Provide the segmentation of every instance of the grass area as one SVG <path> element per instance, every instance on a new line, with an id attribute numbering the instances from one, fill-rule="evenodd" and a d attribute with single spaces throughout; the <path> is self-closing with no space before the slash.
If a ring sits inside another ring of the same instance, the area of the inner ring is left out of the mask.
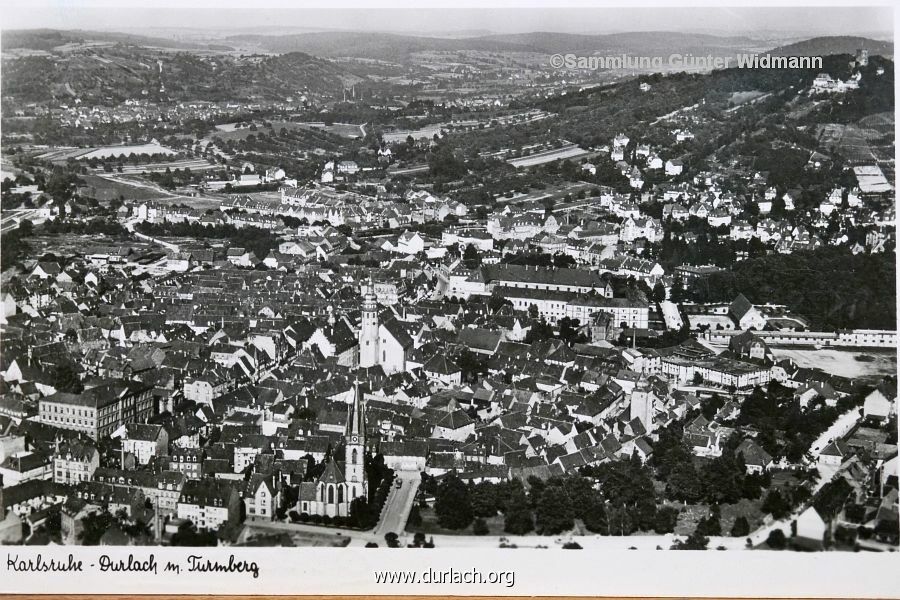
<path id="1" fill-rule="evenodd" d="M 763 95 L 763 92 L 754 90 L 755 91 L 748 91 L 734 92 L 729 99 L 732 104 L 736 106 L 753 100 Z"/>
<path id="2" fill-rule="evenodd" d="M 345 138 L 357 138 L 362 137 L 362 132 L 359 125 L 351 124 L 335 123 L 328 125 L 321 123 L 287 123 L 287 125 L 313 130 L 324 131 Z"/>
<path id="3" fill-rule="evenodd" d="M 161 197 L 160 193 L 152 189 L 144 187 L 139 187 L 107 179 L 94 175 L 83 175 L 86 184 L 85 186 L 84 195 L 91 196 L 101 203 L 107 203 L 122 196 L 126 201 L 131 200 L 142 200 L 157 199 Z"/>
<path id="4" fill-rule="evenodd" d="M 438 522 L 437 516 L 432 508 L 427 509 L 420 509 L 422 518 L 422 524 L 417 527 L 411 527 L 407 524 L 406 531 L 410 533 L 416 533 L 420 532 L 426 535 L 465 535 L 469 536 L 474 535 L 471 524 L 464 529 L 456 530 L 447 529 L 440 526 Z M 504 517 L 499 514 L 493 517 L 484 519 L 488 527 L 490 536 L 501 536 L 508 535 L 503 531 L 504 527 Z"/>
<path id="5" fill-rule="evenodd" d="M 314 131 L 323 132 L 344 138 L 362 137 L 362 133 L 358 125 L 348 124 L 338 124 L 326 125 L 319 123 L 302 123 L 287 121 L 270 121 L 271 127 L 266 127 L 260 122 L 255 123 L 257 129 L 253 130 L 248 127 L 217 129 L 207 135 L 206 139 L 220 138 L 225 141 L 230 140 L 237 141 L 246 139 L 252 135 L 256 136 L 260 133 L 264 133 L 268 136 L 279 133 L 283 129 L 290 131 Z"/>
<path id="6" fill-rule="evenodd" d="M 710 510 L 708 505 L 686 505 L 681 508 L 674 531 L 675 535 L 689 536 L 695 530 L 697 525 L 700 520 L 709 516 Z"/>
<path id="7" fill-rule="evenodd" d="M 750 531 L 754 531 L 763 525 L 764 514 L 761 509 L 761 500 L 754 501 L 746 499 L 742 499 L 741 501 L 735 504 L 725 505 L 721 505 L 720 521 L 723 534 L 729 535 L 736 519 L 741 516 L 745 517 L 748 521 L 750 526 Z"/>
<path id="8" fill-rule="evenodd" d="M 347 536 L 337 536 L 333 534 L 321 534 L 303 531 L 274 531 L 254 529 L 251 524 L 247 526 L 251 528 L 247 535 L 247 541 L 248 545 L 266 546 L 271 545 L 292 545 L 298 547 L 345 547 L 351 542 L 351 538 Z"/>

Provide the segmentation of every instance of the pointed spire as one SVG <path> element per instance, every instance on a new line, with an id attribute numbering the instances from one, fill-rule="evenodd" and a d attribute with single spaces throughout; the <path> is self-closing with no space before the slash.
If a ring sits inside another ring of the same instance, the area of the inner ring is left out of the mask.
<path id="1" fill-rule="evenodd" d="M 352 405 L 348 414 L 347 433 L 348 436 L 354 435 L 359 436 L 363 435 L 365 430 L 364 419 L 364 407 L 361 400 L 361 396 L 359 388 L 359 382 L 358 379 L 354 381 L 354 397 Z"/>

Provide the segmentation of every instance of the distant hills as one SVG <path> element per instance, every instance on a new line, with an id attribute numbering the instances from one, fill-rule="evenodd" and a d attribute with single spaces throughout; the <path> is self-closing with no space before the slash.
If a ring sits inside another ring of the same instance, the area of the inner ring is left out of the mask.
<path id="1" fill-rule="evenodd" d="M 603 55 L 612 55 L 624 53 L 642 56 L 667 56 L 672 53 L 689 54 L 704 54 L 720 52 L 732 52 L 757 46 L 759 43 L 748 37 L 728 37 L 670 32 L 637 32 L 591 35 L 548 32 L 535 32 L 531 33 L 486 36 L 475 39 L 518 44 L 529 48 L 536 52 L 587 55 L 595 53 Z"/>
<path id="2" fill-rule="evenodd" d="M 674 53 L 683 54 L 725 56 L 751 51 L 760 52 L 766 43 L 747 36 L 722 36 L 667 32 L 636 32 L 592 35 L 551 32 L 535 32 L 519 34 L 493 34 L 462 38 L 424 37 L 366 32 L 313 32 L 277 36 L 265 35 L 237 35 L 224 38 L 223 43 L 277 53 L 297 51 L 324 57 L 347 56 L 405 63 L 413 53 L 432 51 L 446 51 L 525 52 L 541 54 L 616 55 L 624 53 L 633 56 L 667 56 Z M 815 38 L 775 48 L 770 53 L 785 55 L 822 55 L 855 53 L 857 48 L 868 48 L 872 54 L 887 56 L 893 55 L 892 43 L 861 37 L 841 36 Z"/>
<path id="3" fill-rule="evenodd" d="M 767 44 L 747 36 L 723 36 L 654 31 L 588 35 L 552 32 L 534 32 L 518 34 L 484 34 L 478 31 L 470 31 L 471 37 L 461 37 L 462 33 L 448 37 L 420 36 L 392 33 L 341 31 L 316 31 L 285 34 L 247 33 L 225 36 L 211 43 L 208 39 L 189 40 L 147 36 L 130 33 L 72 30 L 35 29 L 2 31 L 2 50 L 23 49 L 50 51 L 66 44 L 93 42 L 118 43 L 129 45 L 170 49 L 217 51 L 239 50 L 283 54 L 297 52 L 327 58 L 343 56 L 376 59 L 400 63 L 407 62 L 412 54 L 433 51 L 450 52 L 468 50 L 488 52 L 521 52 L 541 54 L 616 55 L 624 53 L 634 56 L 667 56 L 671 53 L 726 56 L 741 52 L 760 51 Z M 893 43 L 855 36 L 828 36 L 815 38 L 773 48 L 768 52 L 778 55 L 813 55 L 852 54 L 859 48 L 867 48 L 873 55 L 893 56 Z"/>
<path id="4" fill-rule="evenodd" d="M 496 52 L 522 52 L 531 50 L 524 45 L 501 41 L 492 40 L 485 37 L 456 39 L 367 32 L 315 32 L 274 36 L 262 35 L 240 35 L 223 38 L 223 42 L 242 47 L 255 47 L 261 51 L 278 53 L 293 52 L 300 52 L 323 57 L 345 56 L 376 59 L 393 62 L 406 62 L 413 53 L 432 51 L 447 51 L 476 50 Z"/>
<path id="5" fill-rule="evenodd" d="M 2 95 L 9 95 L 26 102 L 45 100 L 49 97 L 78 97 L 85 101 L 116 101 L 143 96 L 154 98 L 163 85 L 166 97 L 178 100 L 228 101 L 255 98 L 281 98 L 303 94 L 338 95 L 344 86 L 359 82 L 360 78 L 323 59 L 300 53 L 292 53 L 253 59 L 221 54 L 204 56 L 188 52 L 173 52 L 128 46 L 90 47 L 83 51 L 52 56 L 29 56 L 3 62 Z M 157 61 L 162 64 L 162 73 L 157 66 Z"/>
<path id="6" fill-rule="evenodd" d="M 667 32 L 644 32 L 591 35 L 545 32 L 485 35 L 463 38 L 422 37 L 405 35 L 364 32 L 316 32 L 276 36 L 258 35 L 237 35 L 224 38 L 222 42 L 247 47 L 255 47 L 262 51 L 279 53 L 297 51 L 324 57 L 347 56 L 378 59 L 394 62 L 406 62 L 413 53 L 431 51 L 458 51 L 467 50 L 491 52 L 525 52 L 545 54 L 572 53 L 582 55 L 597 54 L 668 55 L 672 53 L 690 54 L 733 53 L 758 47 L 758 43 L 747 37 L 725 37 Z"/>
<path id="7" fill-rule="evenodd" d="M 28 30 L 3 30 L 0 36 L 0 48 L 5 51 L 15 49 L 40 50 L 48 52 L 59 46 L 89 42 L 121 43 L 138 46 L 190 50 L 230 50 L 230 47 L 218 44 L 200 43 L 139 35 L 129 33 L 74 30 L 32 29 Z"/>
<path id="8" fill-rule="evenodd" d="M 888 57 L 893 57 L 893 43 L 863 37 L 845 36 L 829 36 L 827 37 L 818 37 L 775 48 L 770 51 L 771 55 L 788 56 L 824 56 L 842 54 L 854 55 L 858 49 L 868 49 L 870 54 Z"/>

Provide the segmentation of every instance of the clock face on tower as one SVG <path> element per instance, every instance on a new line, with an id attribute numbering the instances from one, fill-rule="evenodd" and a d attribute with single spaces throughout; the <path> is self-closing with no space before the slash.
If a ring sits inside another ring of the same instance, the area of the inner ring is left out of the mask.
<path id="1" fill-rule="evenodd" d="M 356 436 L 351 436 L 350 441 L 352 443 L 358 443 L 358 437 Z"/>

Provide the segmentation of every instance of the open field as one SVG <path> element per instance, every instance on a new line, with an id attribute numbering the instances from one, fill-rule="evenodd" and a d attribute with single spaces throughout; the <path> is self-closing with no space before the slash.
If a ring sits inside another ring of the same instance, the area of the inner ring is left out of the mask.
<path id="1" fill-rule="evenodd" d="M 760 91 L 752 90 L 754 91 L 748 91 L 734 92 L 728 100 L 734 105 L 737 106 L 756 99 L 765 94 Z"/>
<path id="2" fill-rule="evenodd" d="M 365 135 L 363 126 L 354 124 L 338 123 L 327 124 L 320 122 L 308 122 L 304 123 L 293 123 L 292 125 L 298 126 L 305 129 L 320 131 L 324 131 L 344 138 L 355 139 L 361 138 Z"/>
<path id="3" fill-rule="evenodd" d="M 570 195 L 575 198 L 580 191 L 584 191 L 587 197 L 582 200 L 574 200 L 571 204 L 584 204 L 599 203 L 599 199 L 590 197 L 590 191 L 595 185 L 590 183 L 582 182 L 573 182 L 562 185 L 550 185 L 543 189 L 539 190 L 531 190 L 524 194 L 514 195 L 508 198 L 504 196 L 497 199 L 497 202 L 501 204 L 518 204 L 536 201 L 543 201 L 551 197 L 557 204 L 554 208 L 553 212 L 565 212 L 567 206 L 562 203 L 565 196 Z"/>
<path id="4" fill-rule="evenodd" d="M 448 127 L 444 124 L 439 124 L 412 131 L 404 130 L 383 133 L 383 139 L 385 143 L 405 142 L 407 137 L 411 136 L 416 140 L 424 138 L 433 138 L 434 134 L 440 136 L 441 129 Z"/>
<path id="5" fill-rule="evenodd" d="M 237 127 L 235 123 L 221 125 L 217 125 L 214 131 L 208 134 L 205 139 L 210 142 L 213 138 L 219 138 L 226 141 L 230 140 L 235 141 L 245 140 L 252 135 L 256 136 L 262 133 L 269 135 L 277 134 L 283 129 L 290 131 L 309 131 L 322 132 L 340 137 L 353 139 L 363 137 L 364 133 L 361 125 L 337 123 L 327 125 L 321 122 L 308 122 L 304 123 L 289 121 L 270 121 L 270 128 L 257 122 L 252 130 L 249 126 Z"/>
<path id="6" fill-rule="evenodd" d="M 802 367 L 821 369 L 827 373 L 872 382 L 878 380 L 885 375 L 896 374 L 897 370 L 897 357 L 894 351 L 881 349 L 877 350 L 861 349 L 835 349 L 831 348 L 815 349 L 780 348 L 776 347 L 772 349 L 776 359 L 789 358 Z M 871 356 L 871 360 L 866 359 Z"/>
<path id="7" fill-rule="evenodd" d="M 164 196 L 150 187 L 131 185 L 122 181 L 105 178 L 94 175 L 83 175 L 86 184 L 82 193 L 93 198 L 102 203 L 108 202 L 122 197 L 126 201 L 134 201 L 158 199 Z"/>
<path id="8" fill-rule="evenodd" d="M 87 148 L 60 148 L 52 150 L 40 155 L 39 158 L 53 162 L 64 162 L 70 159 L 84 160 L 123 157 L 127 157 L 132 154 L 139 155 L 152 155 L 156 154 L 167 155 L 175 155 L 174 151 L 157 143 L 152 143 L 126 146 L 122 145 Z"/>

